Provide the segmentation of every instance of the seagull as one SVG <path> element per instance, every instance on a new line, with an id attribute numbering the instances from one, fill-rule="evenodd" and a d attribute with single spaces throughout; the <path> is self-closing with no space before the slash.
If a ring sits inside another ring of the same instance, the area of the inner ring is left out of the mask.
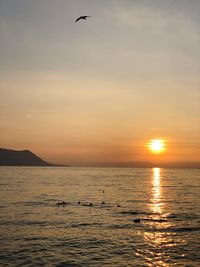
<path id="1" fill-rule="evenodd" d="M 88 18 L 86 17 L 90 17 L 92 16 L 81 16 L 77 18 L 75 22 L 76 22 L 82 19 L 86 20 Z"/>

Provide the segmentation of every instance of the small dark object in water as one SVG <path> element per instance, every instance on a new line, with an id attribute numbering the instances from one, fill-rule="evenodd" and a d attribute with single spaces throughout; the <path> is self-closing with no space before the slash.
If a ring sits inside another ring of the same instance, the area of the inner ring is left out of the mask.
<path id="1" fill-rule="evenodd" d="M 105 193 L 104 189 L 102 192 Z"/>
<path id="2" fill-rule="evenodd" d="M 63 206 L 67 204 L 68 203 L 64 201 L 62 202 L 58 202 L 57 204 L 58 208 L 60 205 L 64 205 Z"/>
<path id="3" fill-rule="evenodd" d="M 117 207 L 121 207 L 121 205 L 119 204 L 117 204 Z"/>
<path id="4" fill-rule="evenodd" d="M 134 219 L 135 224 L 136 223 L 140 223 L 140 218 L 136 219 Z"/>
<path id="5" fill-rule="evenodd" d="M 89 206 L 93 206 L 93 203 L 89 203 Z"/>
<path id="6" fill-rule="evenodd" d="M 78 201 L 78 205 L 79 204 L 82 202 Z"/>
<path id="7" fill-rule="evenodd" d="M 103 205 L 106 204 L 103 200 L 101 204 Z"/>

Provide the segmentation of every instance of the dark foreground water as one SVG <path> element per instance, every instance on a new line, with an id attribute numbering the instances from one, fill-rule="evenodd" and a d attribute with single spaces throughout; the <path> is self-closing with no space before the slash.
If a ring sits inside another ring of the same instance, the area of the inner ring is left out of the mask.
<path id="1" fill-rule="evenodd" d="M 161 169 L 157 168 L 151 169 L 124 169 L 74 168 L 0 167 L 0 266 L 134 266 L 200 266 L 200 170 Z M 56 203 L 65 201 L 69 204 L 57 206 Z M 133 221 L 140 217 L 140 222 Z M 89 203 L 94 203 L 90 207 Z"/>

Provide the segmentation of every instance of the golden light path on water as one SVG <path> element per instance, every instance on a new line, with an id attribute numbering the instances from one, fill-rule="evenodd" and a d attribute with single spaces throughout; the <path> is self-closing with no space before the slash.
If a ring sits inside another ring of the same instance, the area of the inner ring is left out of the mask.
<path id="1" fill-rule="evenodd" d="M 160 249 L 165 247 L 170 241 L 171 237 L 162 232 L 156 231 L 157 230 L 154 231 L 145 231 L 144 234 L 144 238 L 145 242 L 149 244 L 149 250 L 148 248 L 147 253 L 146 260 L 147 266 L 160 266 L 165 267 L 169 266 L 166 262 L 166 256 L 164 250 Z M 162 222 L 162 226 L 157 222 L 156 221 L 157 220 L 161 219 L 162 214 L 164 211 L 163 212 L 162 197 L 161 176 L 161 169 L 156 167 L 152 169 L 152 188 L 150 194 L 151 194 L 150 203 L 151 201 L 150 208 L 153 214 L 152 218 L 152 223 L 150 224 L 150 228 L 152 229 L 154 228 L 159 229 L 161 227 L 168 227 L 168 225 L 164 226 Z M 154 221 L 153 221 L 155 218 L 155 223 Z"/>
<path id="2" fill-rule="evenodd" d="M 167 211 L 168 209 L 167 205 L 163 203 L 165 196 L 164 198 L 165 193 L 162 186 L 163 182 L 162 180 L 164 176 L 164 170 L 159 168 L 153 168 L 151 178 L 150 201 L 150 205 L 149 207 L 152 214 L 149 218 L 148 224 L 146 229 L 144 232 L 144 240 L 148 247 L 145 251 L 145 255 L 146 265 L 149 266 L 167 267 L 172 265 L 169 264 L 170 260 L 170 256 L 169 252 L 179 245 L 185 244 L 185 240 L 181 238 L 177 239 L 175 235 L 177 234 L 167 230 L 169 229 L 173 229 L 174 226 L 173 223 L 166 219 L 168 215 Z"/>
<path id="3" fill-rule="evenodd" d="M 152 197 L 151 202 L 152 202 L 151 206 L 151 210 L 155 213 L 157 214 L 161 214 L 162 212 L 161 193 L 162 195 L 161 188 L 161 177 L 160 172 L 161 172 L 160 168 L 153 168 L 152 186 Z"/>

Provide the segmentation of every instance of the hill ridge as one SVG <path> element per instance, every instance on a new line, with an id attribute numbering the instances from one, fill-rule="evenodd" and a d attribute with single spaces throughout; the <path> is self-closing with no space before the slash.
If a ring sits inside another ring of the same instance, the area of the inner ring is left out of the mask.
<path id="1" fill-rule="evenodd" d="M 45 161 L 29 150 L 17 150 L 2 148 L 0 148 L 0 166 L 61 166 L 61 165 L 50 163 Z"/>

